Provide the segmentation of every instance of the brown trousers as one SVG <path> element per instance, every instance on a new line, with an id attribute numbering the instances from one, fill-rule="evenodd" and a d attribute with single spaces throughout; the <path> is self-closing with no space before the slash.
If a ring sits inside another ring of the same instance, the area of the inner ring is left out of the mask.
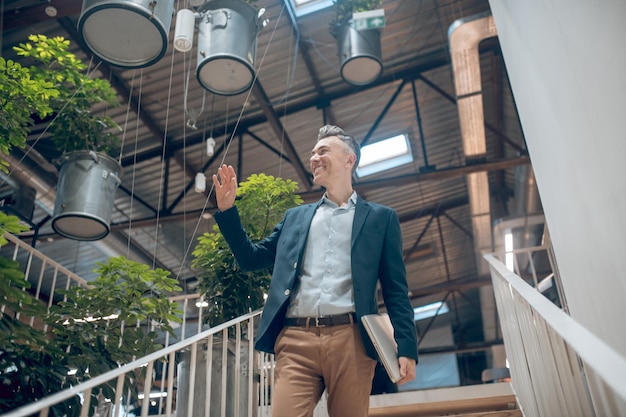
<path id="1" fill-rule="evenodd" d="M 368 417 L 369 398 L 376 361 L 370 358 L 365 351 L 357 324 L 347 324 L 338 326 L 317 328 L 287 327 L 282 330 L 275 345 L 276 359 L 274 392 L 272 396 L 272 417 L 311 417 L 325 388 L 328 393 L 328 411 L 330 417 Z"/>

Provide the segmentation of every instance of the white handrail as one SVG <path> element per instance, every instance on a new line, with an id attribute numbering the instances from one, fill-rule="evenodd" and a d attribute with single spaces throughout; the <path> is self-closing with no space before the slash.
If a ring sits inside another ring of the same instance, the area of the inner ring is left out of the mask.
<path id="1" fill-rule="evenodd" d="M 82 383 L 77 386 L 59 392 L 26 406 L 21 407 L 3 415 L 3 417 L 23 417 L 28 416 L 73 397 L 80 393 L 94 388 L 106 382 L 113 380 L 147 364 L 169 355 L 174 352 L 180 351 L 199 342 L 223 331 L 232 326 L 252 319 L 260 314 L 262 310 L 258 310 L 228 321 L 213 328 L 206 330 L 180 342 L 174 344 L 115 369 L 107 372 Z"/>
<path id="2" fill-rule="evenodd" d="M 21 249 L 26 251 L 39 259 L 43 262 L 47 262 L 51 261 L 53 267 L 57 270 L 68 276 L 72 280 L 78 284 L 84 286 L 89 286 L 88 282 L 76 274 L 65 267 L 53 261 L 49 258 L 28 244 L 24 242 L 17 237 L 9 233 L 5 233 L 4 236 L 9 242 L 13 243 L 16 247 L 15 254 L 13 260 L 16 260 L 15 257 L 17 253 L 17 248 L 21 248 Z"/>
<path id="3" fill-rule="evenodd" d="M 532 340 L 536 338 L 539 344 L 550 345 L 555 343 L 551 340 L 542 341 L 543 334 L 541 329 L 542 323 L 538 323 L 539 319 L 543 320 L 551 333 L 558 335 L 583 363 L 587 376 L 591 374 L 602 382 L 603 387 L 593 386 L 587 387 L 591 392 L 596 415 L 604 417 L 609 415 L 620 416 L 626 407 L 626 359 L 530 286 L 521 278 L 512 272 L 501 262 L 492 255 L 488 254 L 483 256 L 490 265 L 497 301 L 500 297 L 498 308 L 500 314 L 503 318 L 503 326 L 517 324 L 519 328 L 514 330 L 520 333 L 520 341 L 529 345 L 529 349 L 533 349 Z M 518 353 L 515 357 L 509 357 L 509 361 L 533 362 L 539 352 L 542 361 L 546 362 L 552 360 L 556 369 L 560 366 L 558 357 L 550 358 L 555 352 L 538 351 L 519 352 L 527 347 L 511 346 L 515 341 L 507 339 L 506 332 L 513 329 L 502 329 L 505 333 L 505 345 L 508 355 L 510 351 Z M 507 302 L 514 303 L 518 296 L 530 307 L 532 323 L 523 323 L 526 319 L 521 311 L 525 307 L 517 302 L 513 308 Z M 518 392 L 518 396 L 530 388 L 517 385 L 513 374 L 513 385 Z M 532 406 L 520 401 L 526 415 L 533 415 Z M 588 394 L 579 392 L 577 400 Z M 531 384 L 536 384 L 541 381 L 527 381 Z M 498 291 L 497 287 L 503 284 L 502 291 Z M 515 317 L 507 321 L 513 315 L 517 316 L 518 323 Z M 537 415 L 547 415 L 539 411 Z M 528 358 L 520 357 L 528 354 Z M 571 393 L 563 393 L 564 397 Z M 533 405 L 540 409 L 541 405 Z M 534 331 L 538 334 L 529 334 Z"/>

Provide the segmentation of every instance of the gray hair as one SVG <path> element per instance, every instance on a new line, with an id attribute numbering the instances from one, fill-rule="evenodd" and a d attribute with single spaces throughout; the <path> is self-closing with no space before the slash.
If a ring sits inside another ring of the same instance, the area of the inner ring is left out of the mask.
<path id="1" fill-rule="evenodd" d="M 361 157 L 360 146 L 354 137 L 346 133 L 344 130 L 337 126 L 331 125 L 325 125 L 319 129 L 317 140 L 318 142 L 324 138 L 336 136 L 345 144 L 348 146 L 349 151 L 351 151 L 355 154 L 356 158 L 355 164 L 353 168 L 353 173 L 359 165 L 360 157 Z"/>

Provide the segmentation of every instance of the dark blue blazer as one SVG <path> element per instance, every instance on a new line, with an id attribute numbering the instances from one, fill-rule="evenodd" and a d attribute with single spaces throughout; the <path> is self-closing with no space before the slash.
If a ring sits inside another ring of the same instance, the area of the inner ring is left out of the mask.
<path id="1" fill-rule="evenodd" d="M 376 295 L 377 284 L 380 280 L 384 302 L 392 322 L 399 355 L 417 359 L 417 342 L 412 307 L 410 303 L 402 252 L 402 240 L 399 220 L 394 210 L 378 204 L 367 202 L 358 196 L 353 224 L 351 262 L 355 309 L 363 341 L 368 355 L 376 359 L 376 352 L 359 319 L 364 315 L 378 313 L 378 307 Z M 287 211 L 282 221 L 275 228 L 271 235 L 256 244 L 251 241 L 242 226 L 236 207 L 215 214 L 215 219 L 242 270 L 254 270 L 266 267 L 274 267 L 268 296 L 260 321 L 255 344 L 256 349 L 273 354 L 276 339 L 282 328 L 286 310 L 300 275 L 300 268 L 311 221 L 320 202 L 293 208 Z"/>

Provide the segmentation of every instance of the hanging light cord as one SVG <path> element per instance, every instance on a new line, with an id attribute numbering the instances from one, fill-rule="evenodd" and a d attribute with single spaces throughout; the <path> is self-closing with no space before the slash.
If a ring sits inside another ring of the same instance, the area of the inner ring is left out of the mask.
<path id="1" fill-rule="evenodd" d="M 163 189 L 164 170 L 166 151 L 167 139 L 167 135 L 169 124 L 170 105 L 173 80 L 173 72 L 175 52 L 175 48 L 172 48 L 170 69 L 170 73 L 168 89 L 164 133 L 162 141 L 162 148 L 161 165 L 159 187 L 159 194 L 156 217 L 155 230 L 155 246 L 153 256 L 153 269 L 156 263 L 156 257 L 158 238 L 161 208 L 159 203 L 162 201 Z"/>
<path id="2" fill-rule="evenodd" d="M 125 144 L 126 138 L 127 128 L 130 114 L 131 104 L 132 100 L 130 99 L 133 95 L 134 86 L 136 73 L 136 70 L 133 70 L 131 79 L 129 95 L 129 99 L 127 105 L 126 113 L 122 130 L 122 139 L 120 147 L 120 152 L 118 158 L 118 162 L 121 166 L 121 164 L 123 153 L 123 149 Z"/>
<path id="3" fill-rule="evenodd" d="M 231 145 L 247 104 L 249 101 L 252 90 L 258 79 L 258 74 L 261 70 L 269 49 L 271 45 L 279 23 L 283 15 L 285 9 L 285 5 L 283 1 L 283 5 L 277 19 L 271 35 L 262 57 L 259 63 L 258 71 L 255 74 L 251 86 L 248 90 L 234 127 L 230 135 L 226 141 L 223 155 L 220 162 L 219 166 L 223 165 Z M 184 254 L 178 271 L 176 275 L 176 279 L 179 278 L 186 260 L 192 247 L 205 211 L 207 208 L 214 189 L 214 185 L 211 180 L 211 185 L 195 227 Z"/>
<path id="4" fill-rule="evenodd" d="M 215 95 L 212 96 L 211 109 L 211 115 L 210 132 L 209 137 L 212 138 L 213 136 L 214 118 L 214 113 L 215 99 Z"/>
<path id="5" fill-rule="evenodd" d="M 206 95 L 203 91 L 202 104 L 200 110 L 188 109 L 187 105 L 189 84 L 191 69 L 191 58 L 188 59 L 190 60 L 184 59 L 184 64 L 188 64 L 187 73 L 184 90 L 184 112 L 189 118 L 186 126 L 193 128 L 194 130 L 197 129 L 196 124 L 198 117 L 203 113 L 205 105 L 205 99 Z M 184 54 L 185 56 L 188 54 Z"/>
<path id="6" fill-rule="evenodd" d="M 134 205 L 134 194 L 136 175 L 136 165 L 138 145 L 138 141 L 139 123 L 136 123 L 135 134 L 135 138 L 133 158 L 133 165 L 131 187 L 130 211 L 129 216 L 128 226 L 127 253 L 127 257 L 131 256 L 130 255 L 131 237 L 132 226 L 132 222 Z M 139 81 L 139 86 L 137 104 L 137 118 L 140 118 L 141 106 L 142 89 L 143 79 L 143 68 L 140 72 Z M 134 80 L 135 71 L 133 71 L 133 78 Z M 120 163 L 121 161 L 121 154 L 120 156 Z M 153 265 L 154 268 L 154 262 Z"/>
<path id="7" fill-rule="evenodd" d="M 283 128 L 281 132 L 280 144 L 279 167 L 278 174 L 280 178 L 282 176 L 282 172 L 284 149 L 284 142 L 287 119 L 287 106 L 285 105 L 283 108 Z M 293 79 L 293 75 L 288 75 L 294 71 L 291 71 L 292 62 L 290 59 L 288 66 L 287 73 L 287 83 L 288 87 L 285 93 L 283 98 L 286 103 L 288 99 L 290 90 L 290 86 Z M 299 39 L 299 29 L 297 33 L 295 52 L 293 53 L 297 54 L 297 51 Z M 294 43 L 293 32 L 291 32 L 290 39 L 290 50 L 293 43 Z M 294 58 L 293 62 L 294 62 L 293 68 L 295 71 L 295 63 L 296 59 Z"/>

